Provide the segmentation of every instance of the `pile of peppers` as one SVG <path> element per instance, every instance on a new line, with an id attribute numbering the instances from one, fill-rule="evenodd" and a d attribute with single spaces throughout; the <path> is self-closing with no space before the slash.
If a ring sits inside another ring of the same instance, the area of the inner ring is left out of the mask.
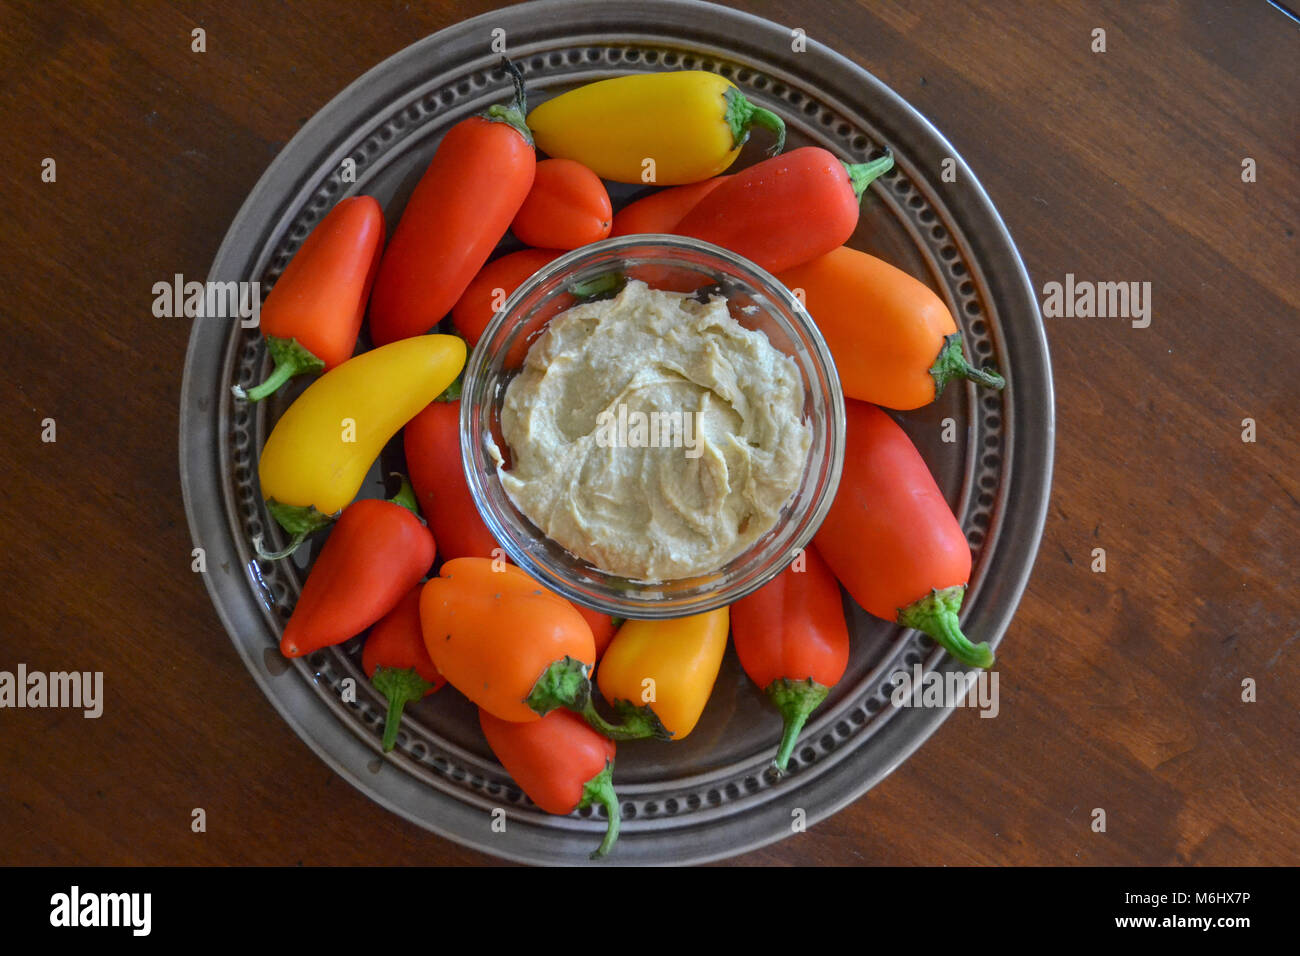
<path id="1" fill-rule="evenodd" d="M 404 709 L 449 684 L 478 707 L 483 736 L 506 770 L 539 808 L 560 815 L 597 803 L 609 823 L 594 858 L 609 853 L 620 831 L 620 805 L 612 785 L 617 744 L 642 738 L 679 742 L 697 728 L 731 639 L 743 670 L 783 717 L 773 765 L 784 774 L 805 723 L 845 674 L 851 649 L 840 586 L 869 613 L 927 633 L 964 664 L 988 668 L 993 653 L 963 636 L 958 618 L 972 559 L 964 534 L 916 449 L 884 407 L 906 411 L 932 402 L 954 378 L 1001 388 L 1001 376 L 966 362 L 955 320 L 929 287 L 887 263 L 847 246 L 871 182 L 894 164 L 889 150 L 866 162 L 848 163 L 815 146 L 784 152 L 785 123 L 718 75 L 700 71 L 654 73 L 594 82 L 528 109 L 521 75 L 503 59 L 514 88 L 511 99 L 452 127 L 438 146 L 385 246 L 385 215 L 371 196 L 345 198 L 318 224 L 276 282 L 262 312 L 266 349 L 274 367 L 266 382 L 235 387 L 237 401 L 263 401 L 299 375 L 318 375 L 281 414 L 260 454 L 259 477 L 265 504 L 287 541 L 275 552 L 253 542 L 261 560 L 280 560 L 321 529 L 330 529 L 282 635 L 280 652 L 294 658 L 365 635 L 361 667 L 388 704 L 381 748 L 390 752 L 400 740 Z M 845 466 L 839 492 L 814 542 L 769 584 L 727 608 L 671 620 L 623 621 L 572 604 L 509 563 L 477 513 L 460 465 L 459 378 L 467 353 L 509 293 L 561 253 L 607 236 L 653 232 L 695 236 L 743 254 L 801 291 L 836 360 L 848 400 Z M 390 500 L 356 499 L 364 478 L 399 430 L 409 476 Z M 770 157 L 729 174 L 755 126 L 770 139 Z M 657 187 L 615 213 L 603 180 Z M 494 257 L 508 233 L 527 247 Z"/>

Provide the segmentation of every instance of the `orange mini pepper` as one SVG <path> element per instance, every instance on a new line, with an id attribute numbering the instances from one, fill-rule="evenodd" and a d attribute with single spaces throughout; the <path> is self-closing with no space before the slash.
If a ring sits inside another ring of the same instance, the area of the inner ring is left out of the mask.
<path id="1" fill-rule="evenodd" d="M 653 735 L 657 729 L 646 721 L 634 726 L 615 726 L 605 721 L 594 708 L 589 677 L 597 656 L 591 626 L 570 602 L 548 590 L 522 570 L 505 562 L 468 556 L 443 563 L 439 576 L 426 583 L 421 595 L 421 618 L 426 648 L 438 671 L 470 700 L 499 719 L 518 722 L 534 721 L 560 706 L 581 714 L 600 732 L 616 740 Z"/>
<path id="2" fill-rule="evenodd" d="M 533 185 L 511 224 L 511 229 L 517 238 L 531 247 L 569 250 L 604 239 L 609 235 L 613 217 L 610 197 L 601 179 L 581 163 L 570 159 L 554 158 L 537 162 Z"/>
<path id="3" fill-rule="evenodd" d="M 987 387 L 1002 388 L 1006 382 L 994 371 L 972 367 L 963 354 L 961 333 L 943 300 L 924 283 L 883 260 L 843 245 L 814 260 L 781 272 L 778 277 L 789 289 L 802 289 L 804 302 L 833 355 L 845 396 L 900 410 L 914 409 L 933 402 L 953 378 L 967 378 Z"/>
<path id="4" fill-rule="evenodd" d="M 536 720 L 542 716 L 524 702 L 541 676 L 554 662 L 570 658 L 589 668 L 596 662 L 594 644 L 589 625 L 567 601 L 543 588 L 538 582 L 514 566 L 484 558 L 466 557 L 444 562 L 437 577 L 427 581 L 421 595 L 421 620 L 426 648 L 438 671 L 470 700 L 501 719 L 519 722 Z"/>

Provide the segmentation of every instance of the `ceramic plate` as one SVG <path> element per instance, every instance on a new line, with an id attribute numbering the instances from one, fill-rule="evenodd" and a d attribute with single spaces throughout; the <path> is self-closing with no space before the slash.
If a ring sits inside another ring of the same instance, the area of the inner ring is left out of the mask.
<path id="1" fill-rule="evenodd" d="M 236 216 L 213 264 L 210 281 L 260 280 L 266 290 L 316 223 L 338 200 L 361 192 L 379 198 L 391 228 L 447 128 L 505 98 L 510 87 L 489 44 L 499 28 L 526 80 L 531 104 L 590 81 L 634 72 L 685 69 L 720 71 L 753 100 L 786 118 L 790 148 L 816 143 L 855 163 L 893 148 L 897 167 L 871 187 L 852 243 L 931 283 L 956 316 L 974 361 L 995 363 L 1009 382 L 1001 394 L 954 384 L 929 408 L 896 416 L 917 444 L 958 515 L 976 558 L 962 622 L 968 636 L 998 644 L 1019 601 L 1037 550 L 1048 502 L 1054 430 L 1050 365 L 1037 303 L 1020 257 L 994 206 L 958 153 L 919 113 L 865 70 L 810 38 L 801 50 L 790 29 L 728 8 L 683 0 L 647 4 L 622 0 L 546 0 L 506 8 L 462 23 L 412 45 L 357 79 L 304 126 L 267 170 Z M 276 564 L 255 559 L 251 542 L 260 533 L 278 540 L 258 489 L 256 459 L 274 421 L 306 382 L 253 409 L 233 402 L 230 385 L 260 382 L 269 366 L 257 331 L 222 319 L 198 319 L 193 326 L 182 391 L 180 446 L 182 487 L 195 544 L 208 552 L 206 581 L 221 619 L 258 685 L 299 735 L 344 778 L 390 810 L 451 839 L 504 858 L 535 863 L 584 863 L 605 828 L 599 810 L 555 818 L 538 810 L 515 787 L 486 747 L 471 703 L 447 690 L 409 708 L 396 751 L 384 758 L 378 748 L 385 706 L 360 671 L 360 638 L 289 663 L 277 653 L 279 635 L 300 590 L 313 549 Z M 871 618 L 846 599 L 854 641 L 848 673 L 810 721 L 783 780 L 768 768 L 780 734 L 781 721 L 729 652 L 698 729 L 681 743 L 636 742 L 620 747 L 615 781 L 623 801 L 623 836 L 605 864 L 702 863 L 738 854 L 791 835 L 794 809 L 802 810 L 809 827 L 858 797 L 914 752 L 950 711 L 891 707 L 889 675 L 901 667 L 962 669 L 923 636 Z M 400 438 L 383 456 L 363 494 L 380 496 L 383 474 L 400 465 Z M 733 171 L 761 158 L 768 137 L 758 130 Z M 496 808 L 506 811 L 504 833 L 490 826 Z M 617 204 L 638 190 L 624 186 L 611 192 Z M 947 418 L 955 422 L 956 441 L 942 441 Z"/>

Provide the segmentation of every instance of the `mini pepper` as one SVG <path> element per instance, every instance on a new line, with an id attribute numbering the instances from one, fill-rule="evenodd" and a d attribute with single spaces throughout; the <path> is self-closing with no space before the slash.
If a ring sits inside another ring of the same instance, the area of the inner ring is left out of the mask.
<path id="1" fill-rule="evenodd" d="M 260 327 L 275 369 L 264 382 L 246 391 L 237 385 L 232 389 L 237 397 L 255 402 L 269 396 L 295 375 L 335 368 L 352 356 L 383 247 L 386 229 L 382 209 L 373 197 L 362 195 L 341 200 L 313 229 L 275 283 L 261 309 Z"/>
<path id="2" fill-rule="evenodd" d="M 962 633 L 958 618 L 973 562 L 966 536 L 917 449 L 899 425 L 874 405 L 846 399 L 846 444 L 843 473 L 837 494 L 814 540 L 820 554 L 851 596 L 869 613 L 927 633 L 958 660 L 972 667 L 989 668 L 995 659 L 988 642 L 973 643 Z"/>
<path id="3" fill-rule="evenodd" d="M 842 679 L 849 659 L 849 635 L 838 582 L 819 554 L 811 546 L 775 579 L 731 606 L 733 639 L 738 658 L 747 675 L 765 692 L 784 718 L 784 733 L 773 765 L 784 774 L 799 734 L 812 711 L 822 704 L 830 689 Z"/>
<path id="4" fill-rule="evenodd" d="M 727 178 L 696 203 L 673 228 L 674 233 L 710 242 L 745 257 L 774 274 L 805 263 L 847 242 L 858 225 L 861 200 L 872 181 L 893 168 L 894 160 L 891 151 L 866 163 L 845 163 L 823 148 L 802 147 L 755 164 Z"/>
<path id="5" fill-rule="evenodd" d="M 421 590 L 421 619 L 426 649 L 440 673 L 470 700 L 499 718 L 516 722 L 535 721 L 541 716 L 524 701 L 541 674 L 555 661 L 573 659 L 588 669 L 595 663 L 595 649 L 590 627 L 569 602 L 547 590 L 521 570 L 502 561 L 470 556 L 446 561 Z"/>
<path id="6" fill-rule="evenodd" d="M 312 567 L 297 603 L 283 633 L 279 648 L 286 657 L 299 657 L 323 647 L 339 644 L 358 634 L 387 615 L 430 569 L 437 549 L 432 535 L 415 512 L 414 493 L 406 481 L 394 500 L 364 499 L 347 506 Z"/>
<path id="7" fill-rule="evenodd" d="M 604 737 L 573 713 L 563 710 L 554 711 L 539 720 L 523 723 L 505 721 L 480 708 L 480 724 L 491 749 L 511 777 L 537 806 L 548 813 L 565 815 L 596 802 L 605 807 L 609 819 L 605 837 L 590 858 L 597 859 L 607 854 L 617 839 L 620 826 L 619 801 L 611 783 L 616 744 Z"/>
<path id="8" fill-rule="evenodd" d="M 695 728 L 714 686 L 726 647 L 729 624 L 728 608 L 724 607 L 706 613 L 665 620 L 630 620 L 622 625 L 603 656 L 597 678 L 600 691 L 624 721 L 636 719 L 657 721 L 676 741 L 685 737 Z"/>
<path id="9" fill-rule="evenodd" d="M 330 523 L 336 513 L 352 501 L 381 449 L 397 431 L 447 388 L 465 365 L 465 341 L 451 335 L 427 335 L 406 339 L 360 354 L 320 377 L 305 390 L 277 422 L 258 460 L 261 489 L 270 513 L 293 538 L 288 548 L 276 554 L 262 554 L 266 558 L 280 558 L 290 553 L 311 532 Z"/>
<path id="10" fill-rule="evenodd" d="M 363 649 L 362 667 L 376 689 L 384 695 L 389 704 L 382 742 L 383 752 L 390 752 L 394 747 L 405 705 L 433 693 L 447 683 L 433 664 L 424 645 L 419 610 L 420 586 L 416 585 L 371 629 Z"/>
<path id="11" fill-rule="evenodd" d="M 491 320 L 501 309 L 506 299 L 527 279 L 544 266 L 563 254 L 562 250 L 527 248 L 498 258 L 484 266 L 474 278 L 454 306 L 451 313 L 451 321 L 457 332 L 465 338 L 471 347 L 476 345 Z"/>
<path id="12" fill-rule="evenodd" d="M 490 256 L 526 198 L 534 181 L 536 160 L 531 134 L 524 122 L 525 94 L 521 74 L 505 57 L 502 62 L 516 84 L 513 103 L 492 105 L 485 113 L 463 119 L 448 130 L 406 204 L 379 268 L 370 305 L 369 327 L 372 339 L 380 345 L 428 331 L 443 319 Z"/>
<path id="13" fill-rule="evenodd" d="M 589 675 L 597 658 L 592 629 L 582 614 L 567 600 L 551 592 L 520 569 L 501 561 L 467 556 L 444 562 L 438 576 L 425 583 L 421 596 L 421 618 L 426 648 L 438 671 L 467 698 L 496 717 L 513 722 L 532 722 L 561 707 L 577 712 L 604 735 L 616 740 L 650 736 L 660 731 L 656 724 L 647 721 L 619 726 L 608 723 L 594 708 Z"/>
<path id="14" fill-rule="evenodd" d="M 560 95 L 532 109 L 527 121 L 539 149 L 550 156 L 578 160 L 602 178 L 625 183 L 655 183 L 666 185 L 693 183 L 718 175 L 735 162 L 754 125 L 764 126 L 777 137 L 770 151 L 773 156 L 784 147 L 785 125 L 781 117 L 748 101 L 736 86 L 716 73 L 691 70 L 628 75 L 595 82 Z"/>
<path id="15" fill-rule="evenodd" d="M 922 281 L 878 258 L 843 245 L 811 261 L 781 272 L 777 278 L 790 289 L 803 289 L 803 301 L 830 349 L 846 396 L 899 410 L 916 409 L 937 399 L 951 379 L 965 378 L 987 387 L 1002 388 L 1006 382 L 995 370 L 972 367 L 963 353 L 961 333 L 944 301 Z"/>
<path id="16" fill-rule="evenodd" d="M 459 379 L 451 388 L 412 419 L 403 430 L 403 445 L 407 468 L 421 508 L 438 543 L 440 556 L 445 560 L 468 556 L 493 557 L 500 547 L 481 517 L 469 489 L 461 463 L 460 400 L 450 395 L 459 391 Z"/>

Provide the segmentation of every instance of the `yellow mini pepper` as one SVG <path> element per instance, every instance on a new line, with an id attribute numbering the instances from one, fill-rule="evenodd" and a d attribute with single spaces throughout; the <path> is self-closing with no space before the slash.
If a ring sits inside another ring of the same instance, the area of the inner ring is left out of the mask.
<path id="1" fill-rule="evenodd" d="M 726 646 L 729 629 L 729 609 L 724 607 L 702 614 L 667 620 L 630 620 L 622 625 L 604 654 L 597 672 L 597 684 L 602 694 L 625 718 L 631 709 L 651 711 L 675 741 L 684 738 L 693 730 L 708 700 L 717 677 Z"/>
<path id="2" fill-rule="evenodd" d="M 262 452 L 258 467 L 261 489 L 271 514 L 294 538 L 290 547 L 273 558 L 290 553 L 306 534 L 329 523 L 342 508 L 351 503 L 383 446 L 408 422 L 453 382 L 466 361 L 466 342 L 452 335 L 423 335 L 401 340 L 355 356 L 324 374 L 304 391 L 277 422 Z M 459 461 L 447 465 L 459 469 Z"/>
<path id="3" fill-rule="evenodd" d="M 778 138 L 770 154 L 777 155 L 784 146 L 785 126 L 780 117 L 749 102 L 733 84 L 717 74 L 704 71 L 677 71 L 628 75 L 592 83 L 563 94 L 534 108 L 526 118 L 538 148 L 551 156 L 579 161 L 605 179 L 626 183 L 687 184 L 714 177 L 733 165 L 754 124 L 769 128 Z"/>

